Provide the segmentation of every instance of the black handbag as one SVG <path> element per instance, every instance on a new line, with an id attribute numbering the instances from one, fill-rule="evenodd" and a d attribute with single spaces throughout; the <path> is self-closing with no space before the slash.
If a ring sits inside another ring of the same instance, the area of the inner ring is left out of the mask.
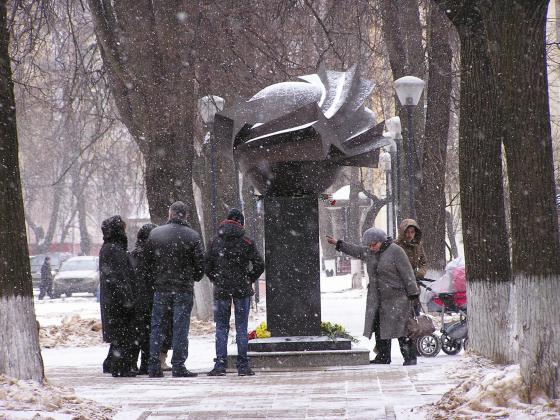
<path id="1" fill-rule="evenodd" d="M 412 313 L 413 317 L 407 320 L 406 325 L 407 336 L 412 339 L 416 339 L 431 334 L 435 331 L 435 327 L 433 323 L 432 319 L 425 315 L 416 315 L 413 307 Z"/>

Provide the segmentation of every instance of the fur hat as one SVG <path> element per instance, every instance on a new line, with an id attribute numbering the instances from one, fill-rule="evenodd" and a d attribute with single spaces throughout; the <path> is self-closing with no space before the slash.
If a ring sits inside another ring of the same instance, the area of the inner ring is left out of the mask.
<path id="1" fill-rule="evenodd" d="M 384 242 L 387 238 L 386 232 L 381 229 L 373 227 L 366 230 L 363 235 L 362 241 L 365 246 L 376 243 L 380 242 Z"/>

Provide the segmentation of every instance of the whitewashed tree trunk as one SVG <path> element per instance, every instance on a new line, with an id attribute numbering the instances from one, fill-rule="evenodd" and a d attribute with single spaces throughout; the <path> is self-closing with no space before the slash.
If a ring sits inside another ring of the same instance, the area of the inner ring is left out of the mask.
<path id="1" fill-rule="evenodd" d="M 40 382 L 45 378 L 38 338 L 38 332 L 33 303 L 33 295 L 28 250 L 18 158 L 18 143 L 14 94 L 9 52 L 9 35 L 7 21 L 6 0 L 0 0 L 0 227 L 0 373 L 20 379 L 32 379 Z"/>
<path id="2" fill-rule="evenodd" d="M 499 363 L 508 363 L 514 360 L 514 350 L 511 339 L 514 326 L 511 316 L 511 282 L 469 281 L 467 285 L 468 307 L 469 345 L 472 351 Z"/>
<path id="3" fill-rule="evenodd" d="M 44 377 L 44 372 L 38 335 L 38 324 L 36 320 L 32 296 L 1 296 L 0 301 L 0 373 L 20 379 L 31 379 L 41 382 Z"/>
<path id="4" fill-rule="evenodd" d="M 526 384 L 529 399 L 542 390 L 553 398 L 560 398 L 560 276 L 539 276 L 517 275 L 515 279 L 516 290 L 517 332 L 519 339 L 519 349 L 518 358 L 524 383 Z"/>

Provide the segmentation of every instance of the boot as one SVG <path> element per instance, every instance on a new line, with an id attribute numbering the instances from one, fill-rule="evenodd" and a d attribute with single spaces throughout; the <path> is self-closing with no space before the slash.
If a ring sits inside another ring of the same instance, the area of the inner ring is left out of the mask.
<path id="1" fill-rule="evenodd" d="M 409 366 L 417 364 L 415 340 L 406 337 L 402 337 L 398 339 L 401 352 L 403 356 L 404 360 L 403 366 Z"/>
<path id="2" fill-rule="evenodd" d="M 226 374 L 226 369 L 223 367 L 214 367 L 211 371 L 207 373 L 207 376 L 225 376 Z"/>
<path id="3" fill-rule="evenodd" d="M 180 367 L 172 370 L 172 377 L 197 377 L 199 373 L 192 372 L 188 370 L 183 366 Z"/>
<path id="4" fill-rule="evenodd" d="M 255 374 L 253 370 L 248 366 L 244 366 L 239 368 L 238 369 L 238 376 L 254 376 Z"/>

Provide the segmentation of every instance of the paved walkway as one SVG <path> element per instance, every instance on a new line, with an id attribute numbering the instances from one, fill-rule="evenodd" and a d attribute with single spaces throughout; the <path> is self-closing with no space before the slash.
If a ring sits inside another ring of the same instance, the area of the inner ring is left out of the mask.
<path id="1" fill-rule="evenodd" d="M 419 359 L 420 364 L 413 367 L 403 367 L 396 361 L 390 366 L 371 365 L 359 367 L 341 367 L 293 372 L 259 372 L 253 377 L 238 377 L 235 373 L 222 377 L 207 377 L 201 369 L 193 369 L 202 373 L 198 378 L 172 378 L 169 372 L 165 378 L 151 379 L 144 376 L 133 378 L 114 378 L 99 372 L 100 363 L 92 363 L 69 366 L 47 364 L 46 372 L 51 383 L 73 387 L 78 396 L 89 398 L 121 409 L 116 418 L 129 419 L 220 419 L 224 418 L 265 419 L 320 419 L 342 418 L 355 419 L 384 419 L 407 418 L 406 414 L 412 407 L 436 401 L 456 383 L 445 374 L 457 364 L 461 356 L 442 356 L 432 359 Z"/>

